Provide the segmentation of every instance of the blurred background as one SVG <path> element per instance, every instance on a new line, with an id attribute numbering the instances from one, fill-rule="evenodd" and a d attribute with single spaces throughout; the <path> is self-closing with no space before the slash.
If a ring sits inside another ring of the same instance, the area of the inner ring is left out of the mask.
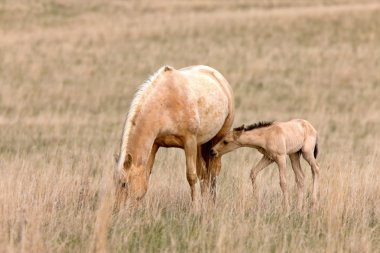
<path id="1" fill-rule="evenodd" d="M 208 65 L 220 71 L 230 83 L 234 91 L 236 108 L 235 125 L 260 121 L 302 118 L 309 120 L 319 132 L 321 175 L 321 207 L 318 218 L 310 218 L 307 211 L 284 222 L 278 215 L 281 197 L 276 166 L 263 171 L 257 182 L 266 201 L 260 204 L 262 212 L 269 216 L 246 216 L 252 205 L 249 171 L 260 156 L 256 151 L 247 149 L 226 156 L 218 185 L 221 212 L 215 212 L 211 218 L 191 213 L 189 191 L 185 176 L 184 156 L 180 150 L 159 150 L 148 194 L 133 219 L 121 216 L 111 220 L 105 236 L 112 246 L 106 246 L 113 252 L 124 250 L 137 251 L 235 251 L 309 252 L 313 251 L 372 252 L 379 247 L 380 227 L 379 179 L 380 81 L 380 5 L 378 1 L 330 0 L 176 1 L 172 0 L 146 1 L 62 0 L 16 1 L 0 0 L 0 247 L 6 252 L 81 252 L 92 249 L 95 219 L 104 178 L 113 173 L 113 153 L 118 152 L 123 125 L 134 93 L 143 81 L 165 64 L 178 68 L 197 64 Z M 309 188 L 311 180 L 309 169 L 303 162 Z M 293 187 L 293 175 L 289 167 L 288 183 Z M 264 234 L 266 230 L 272 237 L 257 234 L 258 227 Z M 172 222 L 178 219 L 178 226 L 166 226 Z M 140 218 L 148 223 L 139 223 Z"/>

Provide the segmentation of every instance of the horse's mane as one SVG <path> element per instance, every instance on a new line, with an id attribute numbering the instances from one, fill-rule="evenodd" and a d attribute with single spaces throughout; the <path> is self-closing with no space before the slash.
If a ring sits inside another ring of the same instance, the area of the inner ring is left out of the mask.
<path id="1" fill-rule="evenodd" d="M 172 68 L 168 66 L 163 66 L 152 75 L 145 81 L 140 85 L 133 98 L 130 107 L 128 114 L 126 118 L 123 130 L 120 147 L 120 153 L 118 161 L 118 165 L 117 167 L 119 171 L 123 168 L 124 161 L 126 156 L 126 151 L 128 143 L 129 134 L 132 123 L 131 123 L 137 112 L 140 104 L 148 90 L 152 87 L 152 83 L 156 80 L 160 73 L 163 71 L 171 70 Z"/>
<path id="2" fill-rule="evenodd" d="M 255 129 L 267 127 L 273 124 L 273 121 L 267 121 L 269 122 L 264 121 L 260 121 L 262 122 L 259 122 L 245 126 L 244 125 L 233 129 L 235 131 L 239 131 L 243 130 L 247 131 Z"/>

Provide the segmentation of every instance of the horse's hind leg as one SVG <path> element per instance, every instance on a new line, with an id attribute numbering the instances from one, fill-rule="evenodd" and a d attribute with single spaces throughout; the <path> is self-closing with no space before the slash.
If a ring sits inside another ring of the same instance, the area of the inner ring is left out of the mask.
<path id="1" fill-rule="evenodd" d="M 314 156 L 314 150 L 316 143 L 316 139 L 314 138 L 310 138 L 305 141 L 305 145 L 302 149 L 302 154 L 305 160 L 309 163 L 311 167 L 313 180 L 312 199 L 312 204 L 314 207 L 317 201 L 317 197 L 319 185 L 319 167 Z"/>
<path id="2" fill-rule="evenodd" d="M 212 198 L 215 203 L 216 199 L 216 179 L 220 172 L 221 168 L 221 157 L 215 157 L 211 158 L 209 166 L 210 176 L 210 193 Z"/>
<path id="3" fill-rule="evenodd" d="M 296 152 L 298 153 L 291 154 L 289 155 L 291 162 L 292 167 L 295 174 L 295 178 L 297 186 L 297 205 L 298 209 L 301 209 L 302 207 L 303 198 L 304 190 L 304 174 L 300 164 L 300 152 Z"/>
<path id="4" fill-rule="evenodd" d="M 197 173 L 198 177 L 200 180 L 201 193 L 202 197 L 207 193 L 209 186 L 209 175 L 207 165 L 208 161 L 204 157 L 204 153 L 206 152 L 207 144 L 205 144 L 201 146 L 198 146 L 197 155 L 197 166 L 196 164 L 197 169 Z"/>
<path id="5" fill-rule="evenodd" d="M 209 141 L 197 149 L 201 151 L 201 153 L 198 153 L 197 164 L 197 172 L 199 177 L 201 174 L 201 192 L 203 196 L 210 194 L 210 195 L 214 202 L 216 201 L 216 179 L 220 172 L 221 168 L 221 157 L 213 157 L 209 154 L 212 147 L 212 141 Z"/>
<path id="6" fill-rule="evenodd" d="M 193 203 L 196 203 L 197 198 L 196 193 L 196 189 L 197 175 L 196 171 L 197 153 L 197 145 L 196 136 L 194 135 L 195 136 L 190 136 L 185 140 L 184 147 L 186 158 L 186 169 L 187 167 L 186 173 L 187 179 L 191 189 L 191 196 Z"/>

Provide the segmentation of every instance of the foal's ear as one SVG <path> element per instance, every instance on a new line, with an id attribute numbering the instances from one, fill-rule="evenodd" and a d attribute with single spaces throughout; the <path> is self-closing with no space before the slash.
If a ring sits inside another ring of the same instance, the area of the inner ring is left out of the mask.
<path id="1" fill-rule="evenodd" d="M 114 153 L 113 157 L 114 156 L 115 163 L 118 163 L 119 155 L 120 154 Z"/>
<path id="2" fill-rule="evenodd" d="M 126 159 L 125 157 L 124 165 L 124 169 L 130 168 L 132 164 L 132 155 L 128 153 Z"/>
<path id="3" fill-rule="evenodd" d="M 233 135 L 235 139 L 239 137 L 240 137 L 240 135 L 244 132 L 245 126 L 244 124 L 239 127 L 233 129 Z"/>

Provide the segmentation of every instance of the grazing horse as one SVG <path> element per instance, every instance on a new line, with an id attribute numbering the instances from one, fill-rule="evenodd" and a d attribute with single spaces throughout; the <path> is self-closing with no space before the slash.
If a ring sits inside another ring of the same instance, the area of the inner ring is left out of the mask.
<path id="1" fill-rule="evenodd" d="M 200 180 L 202 194 L 211 190 L 212 196 L 215 200 L 216 182 L 216 177 L 219 173 L 221 165 L 221 159 L 210 155 L 210 149 L 215 144 L 230 130 L 234 117 L 234 108 L 233 95 L 230 85 L 219 72 L 209 66 L 193 66 L 177 70 L 172 67 L 164 66 L 154 74 L 140 87 L 133 100 L 124 126 L 120 150 L 120 154 L 117 159 L 117 167 L 115 175 L 116 187 L 116 208 L 127 199 L 137 200 L 143 197 L 147 191 L 149 179 L 157 150 L 161 147 L 175 147 L 184 149 L 186 158 L 186 176 L 191 189 L 191 196 L 193 203 L 197 200 L 196 188 L 197 176 Z"/>
<path id="2" fill-rule="evenodd" d="M 223 139 L 212 148 L 211 152 L 213 156 L 217 157 L 236 149 L 240 147 L 248 147 L 255 148 L 264 155 L 255 167 L 253 167 L 250 175 L 252 182 L 254 194 L 256 189 L 255 182 L 256 177 L 259 172 L 273 162 L 277 163 L 279 170 L 280 184 L 284 197 L 284 205 L 287 212 L 289 207 L 288 193 L 286 179 L 286 155 L 289 155 L 294 173 L 298 190 L 298 208 L 302 208 L 302 204 L 304 181 L 304 174 L 300 164 L 300 155 L 302 154 L 305 160 L 310 164 L 313 178 L 312 202 L 313 206 L 317 200 L 319 169 L 316 159 L 318 151 L 317 140 L 317 131 L 308 121 L 300 119 L 296 119 L 286 122 L 260 122 L 246 127 L 243 125 L 230 131 Z"/>

